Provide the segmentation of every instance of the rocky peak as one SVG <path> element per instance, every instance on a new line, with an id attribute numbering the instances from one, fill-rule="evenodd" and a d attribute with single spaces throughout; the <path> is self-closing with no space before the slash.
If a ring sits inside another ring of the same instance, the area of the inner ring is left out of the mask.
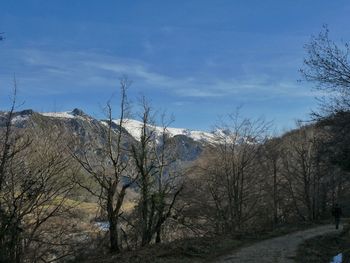
<path id="1" fill-rule="evenodd" d="M 25 116 L 29 115 L 29 116 L 34 114 L 34 111 L 31 109 L 25 109 L 27 110 L 23 110 L 15 113 L 15 115 Z"/>
<path id="2" fill-rule="evenodd" d="M 73 114 L 71 115 L 77 116 L 84 117 L 88 117 L 90 116 L 86 114 L 83 110 L 76 108 L 71 112 Z"/>

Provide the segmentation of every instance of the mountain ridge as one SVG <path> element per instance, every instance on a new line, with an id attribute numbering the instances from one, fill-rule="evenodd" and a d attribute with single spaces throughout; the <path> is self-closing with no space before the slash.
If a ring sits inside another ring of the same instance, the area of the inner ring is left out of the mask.
<path id="1" fill-rule="evenodd" d="M 85 149 L 92 158 L 96 158 L 103 150 L 107 143 L 107 136 L 108 132 L 106 120 L 99 120 L 90 116 L 79 109 L 75 109 L 71 111 L 59 112 L 47 112 L 42 113 L 31 110 L 25 110 L 14 112 L 12 119 L 12 124 L 16 129 L 20 129 L 30 127 L 35 131 L 38 129 L 43 129 L 51 133 L 63 134 L 77 145 L 87 145 Z M 171 133 L 169 137 L 169 145 L 176 154 L 178 161 L 184 164 L 196 160 L 210 141 L 205 139 L 201 140 L 196 140 L 190 137 L 186 129 L 170 128 Z M 131 125 L 122 128 L 127 132 L 123 138 L 124 143 L 137 143 L 137 137 L 133 137 L 141 131 Z M 0 128 L 5 128 L 7 120 L 6 115 L 8 112 L 1 111 L 0 114 Z M 155 138 L 160 144 L 160 127 L 156 127 Z M 119 126 L 114 119 L 112 123 L 112 130 L 119 131 Z M 132 124 L 140 124 L 140 122 L 133 120 Z M 82 150 L 77 148 L 77 153 L 82 154 Z"/>
<path id="2" fill-rule="evenodd" d="M 215 139 L 215 133 L 198 130 L 193 130 L 185 128 L 170 127 L 166 127 L 166 133 L 171 137 L 183 135 L 192 139 L 195 141 L 206 143 L 213 143 Z M 36 112 L 44 117 L 69 119 L 76 118 L 84 118 L 92 120 L 93 119 L 98 121 L 104 125 L 107 125 L 107 121 L 103 119 L 97 119 L 87 114 L 81 109 L 76 108 L 71 111 L 55 112 Z M 123 125 L 124 129 L 135 139 L 139 141 L 140 140 L 141 132 L 142 122 L 134 119 L 125 119 Z M 149 128 L 154 130 L 154 131 L 158 137 L 163 131 L 163 127 L 155 125 L 148 125 Z M 119 120 L 114 118 L 113 123 L 119 126 Z M 28 109 L 20 112 L 33 112 L 35 111 L 29 110 Z"/>

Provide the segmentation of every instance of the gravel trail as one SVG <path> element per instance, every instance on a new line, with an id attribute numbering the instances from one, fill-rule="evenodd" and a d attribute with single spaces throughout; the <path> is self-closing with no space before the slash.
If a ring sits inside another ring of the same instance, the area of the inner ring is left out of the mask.
<path id="1" fill-rule="evenodd" d="M 218 259 L 213 262 L 224 263 L 271 263 L 290 263 L 295 262 L 294 260 L 299 243 L 300 244 L 305 240 L 321 235 L 339 232 L 343 229 L 341 225 L 339 230 L 335 229 L 334 225 L 325 225 L 305 230 L 296 232 L 279 237 L 274 238 L 259 242 L 254 244 L 240 249 Z"/>

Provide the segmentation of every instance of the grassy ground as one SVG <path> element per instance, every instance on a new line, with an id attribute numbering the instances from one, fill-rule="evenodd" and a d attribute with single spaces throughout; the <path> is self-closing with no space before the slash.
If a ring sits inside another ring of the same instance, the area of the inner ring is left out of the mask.
<path id="1" fill-rule="evenodd" d="M 165 244 L 151 245 L 145 248 L 134 251 L 124 252 L 118 255 L 107 255 L 91 258 L 84 262 L 103 262 L 107 263 L 111 262 L 126 263 L 136 263 L 140 262 L 145 263 L 173 263 L 177 262 L 186 263 L 190 263 L 209 262 L 218 257 L 228 253 L 243 246 L 246 246 L 259 241 L 279 236 L 296 231 L 308 228 L 316 225 L 304 224 L 306 225 L 290 226 L 284 226 L 271 231 L 249 233 L 233 236 L 227 236 L 205 237 L 180 240 Z"/>
<path id="2" fill-rule="evenodd" d="M 347 263 L 350 262 L 350 229 L 349 222 L 344 226 L 344 230 L 340 234 L 323 236 L 311 239 L 306 241 L 301 245 L 299 247 L 297 255 L 296 262 L 304 263 L 323 263 L 321 262 L 329 263 L 334 256 L 340 253 L 343 253 L 343 262 Z"/>

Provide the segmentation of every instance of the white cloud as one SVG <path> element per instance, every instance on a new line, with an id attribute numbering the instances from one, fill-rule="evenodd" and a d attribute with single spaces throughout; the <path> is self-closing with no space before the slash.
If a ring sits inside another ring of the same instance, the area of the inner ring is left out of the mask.
<path id="1" fill-rule="evenodd" d="M 96 89 L 97 87 L 111 89 L 117 86 L 118 77 L 122 75 L 127 75 L 132 80 L 136 82 L 135 86 L 140 89 L 159 90 L 166 92 L 179 97 L 195 97 L 202 98 L 235 96 L 248 97 L 258 96 L 254 99 L 260 99 L 285 96 L 292 97 L 307 97 L 316 95 L 310 89 L 300 87 L 296 81 L 280 80 L 276 76 L 256 75 L 247 76 L 243 78 L 214 79 L 202 75 L 196 76 L 175 77 L 151 70 L 149 65 L 137 60 L 125 59 L 95 53 L 66 51 L 58 52 L 41 51 L 34 49 L 27 50 L 12 50 L 18 60 L 17 62 L 25 73 L 22 79 L 28 81 L 26 85 L 34 88 L 40 89 L 40 92 L 46 92 L 50 93 L 49 89 L 45 90 L 44 86 L 48 87 L 53 83 L 63 83 L 61 87 L 50 92 L 59 93 L 63 93 L 73 89 L 77 92 L 81 89 Z"/>

